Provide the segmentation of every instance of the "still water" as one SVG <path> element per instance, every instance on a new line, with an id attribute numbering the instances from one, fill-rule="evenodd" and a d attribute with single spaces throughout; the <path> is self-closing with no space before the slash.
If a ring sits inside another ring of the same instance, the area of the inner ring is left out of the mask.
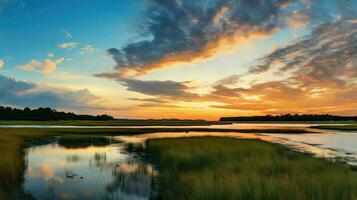
<path id="1" fill-rule="evenodd" d="M 323 157 L 330 160 L 341 160 L 350 165 L 357 166 L 357 131 L 348 132 L 312 129 L 308 128 L 311 124 L 246 124 L 220 125 L 208 126 L 214 128 L 236 129 L 231 132 L 171 132 L 143 134 L 130 136 L 118 136 L 110 138 L 110 142 L 104 145 L 90 144 L 79 146 L 66 145 L 60 142 L 60 137 L 44 144 L 25 148 L 25 159 L 27 166 L 24 176 L 23 190 L 38 200 L 53 199 L 63 200 L 72 199 L 106 199 L 111 200 L 118 199 L 139 200 L 152 199 L 155 195 L 157 178 L 159 173 L 154 166 L 146 162 L 142 158 L 143 151 L 136 151 L 142 149 L 147 139 L 162 138 L 213 136 L 252 139 L 258 139 L 284 145 L 297 151 L 310 153 L 317 157 Z M 280 134 L 258 133 L 254 134 L 240 133 L 238 129 L 280 129 L 299 128 L 311 130 L 317 133 L 299 134 Z"/>
<path id="2" fill-rule="evenodd" d="M 24 176 L 23 190 L 37 199 L 56 199 L 60 200 L 75 199 L 85 199 L 92 200 L 109 199 L 107 200 L 116 199 L 143 200 L 149 199 L 154 196 L 154 178 L 157 174 L 152 165 L 143 162 L 137 154 L 137 152 L 131 151 L 129 144 L 119 143 L 109 144 L 104 146 L 70 147 L 61 146 L 56 142 L 49 144 L 32 147 L 25 149 L 27 166 Z"/>

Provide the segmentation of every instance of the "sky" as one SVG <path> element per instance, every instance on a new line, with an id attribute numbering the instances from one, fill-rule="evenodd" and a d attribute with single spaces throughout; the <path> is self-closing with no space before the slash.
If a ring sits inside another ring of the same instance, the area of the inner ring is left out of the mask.
<path id="1" fill-rule="evenodd" d="M 215 120 L 222 116 L 239 116 L 295 113 L 357 115 L 357 1 L 353 0 L 151 0 L 72 0 L 54 1 L 32 0 L 0 0 L 0 105 L 20 108 L 50 107 L 59 110 L 90 114 L 109 114 L 119 118 L 170 118 Z"/>

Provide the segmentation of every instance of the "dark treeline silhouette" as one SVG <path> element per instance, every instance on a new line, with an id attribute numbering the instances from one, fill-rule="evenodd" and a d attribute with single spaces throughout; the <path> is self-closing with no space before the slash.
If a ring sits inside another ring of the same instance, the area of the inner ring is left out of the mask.
<path id="1" fill-rule="evenodd" d="M 44 108 L 32 109 L 28 108 L 20 109 L 8 107 L 4 107 L 0 106 L 0 120 L 35 120 L 40 121 L 61 120 L 110 120 L 115 119 L 111 116 L 107 115 L 99 115 L 95 116 L 89 115 L 79 115 L 69 112 L 70 113 L 63 112 L 59 112 L 53 109 L 49 108 Z"/>
<path id="2" fill-rule="evenodd" d="M 251 116 L 231 117 L 222 117 L 221 116 L 220 121 L 357 121 L 357 116 L 338 116 L 326 114 L 321 115 L 319 114 L 284 114 L 282 115 L 276 115 L 256 116 Z"/>

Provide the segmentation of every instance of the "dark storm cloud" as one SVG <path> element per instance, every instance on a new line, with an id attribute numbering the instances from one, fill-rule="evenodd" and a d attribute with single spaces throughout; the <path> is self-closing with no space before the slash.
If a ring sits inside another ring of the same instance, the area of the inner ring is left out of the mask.
<path id="1" fill-rule="evenodd" d="M 93 101 L 98 100 L 98 97 L 94 96 L 86 89 L 78 91 L 73 92 L 64 90 L 51 91 L 43 90 L 37 90 L 37 85 L 30 82 L 18 81 L 12 78 L 7 77 L 0 75 L 0 104 L 15 106 L 43 107 L 62 108 L 67 108 L 79 110 L 86 109 L 94 109 L 98 108 L 90 103 Z"/>
<path id="2" fill-rule="evenodd" d="M 157 96 L 161 96 L 173 98 L 189 98 L 196 97 L 197 95 L 189 92 L 190 87 L 185 84 L 187 83 L 183 82 L 167 81 L 146 81 L 130 79 L 126 79 L 128 80 L 121 80 L 121 83 L 125 86 L 126 86 L 128 91 L 131 91 L 149 95 Z"/>
<path id="3" fill-rule="evenodd" d="M 104 73 L 96 76 L 110 78 L 121 78 L 126 77 L 132 73 L 134 75 L 141 75 L 146 73 L 151 70 L 163 67 L 178 62 L 189 62 L 196 59 L 200 59 L 212 56 L 217 53 L 221 46 L 234 45 L 238 38 L 260 37 L 263 35 L 270 35 L 279 25 L 279 18 L 282 8 L 294 0 L 197 0 L 193 1 L 189 0 L 151 0 L 151 6 L 144 15 L 142 21 L 140 35 L 146 39 L 130 43 L 120 48 L 112 48 L 108 50 L 108 54 L 112 56 L 116 63 L 113 73 Z"/>

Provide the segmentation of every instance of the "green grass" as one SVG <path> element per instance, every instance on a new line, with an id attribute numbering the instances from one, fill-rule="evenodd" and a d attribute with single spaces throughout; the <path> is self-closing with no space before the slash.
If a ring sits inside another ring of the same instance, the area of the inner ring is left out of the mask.
<path id="1" fill-rule="evenodd" d="M 0 159 L 0 197 L 2 196 L 1 194 L 4 190 L 8 190 L 13 185 L 15 185 L 21 182 L 21 176 L 24 168 L 23 153 L 21 149 L 22 141 L 21 139 L 16 137 L 10 136 L 6 136 L 0 135 L 0 150 L 1 154 Z"/>
<path id="2" fill-rule="evenodd" d="M 357 124 L 352 124 L 348 125 L 330 125 L 316 126 L 312 126 L 309 128 L 325 129 L 333 130 L 350 131 L 357 131 Z"/>
<path id="3" fill-rule="evenodd" d="M 43 138 L 56 136 L 75 135 L 85 135 L 89 136 L 98 135 L 128 135 L 158 132 L 187 132 L 192 131 L 233 132 L 236 130 L 224 129 L 191 128 L 138 128 L 130 129 L 118 127 L 114 129 L 96 128 L 57 128 L 49 129 L 39 128 L 41 129 L 33 128 L 0 128 L 0 200 L 6 195 L 4 194 L 9 192 L 12 188 L 18 187 L 21 183 L 22 176 L 25 167 L 22 148 L 24 143 L 31 143 L 31 141 L 37 140 Z M 239 132 L 246 133 L 256 133 L 260 132 L 279 133 L 306 133 L 305 131 L 297 129 L 279 130 L 280 129 L 266 130 L 255 130 L 248 129 L 244 130 L 239 130 Z M 80 141 L 74 141 L 73 144 L 78 143 Z"/>
<path id="4" fill-rule="evenodd" d="M 322 159 L 313 158 L 309 155 L 291 151 L 281 146 L 256 140 L 252 140 L 206 137 L 204 138 L 158 139 L 147 141 L 147 150 L 149 159 L 158 164 L 160 170 L 159 187 L 159 199 L 178 199 L 207 200 L 212 199 L 223 200 L 227 199 L 244 200 L 327 200 L 357 200 L 357 174 L 345 165 L 329 162 Z"/>

